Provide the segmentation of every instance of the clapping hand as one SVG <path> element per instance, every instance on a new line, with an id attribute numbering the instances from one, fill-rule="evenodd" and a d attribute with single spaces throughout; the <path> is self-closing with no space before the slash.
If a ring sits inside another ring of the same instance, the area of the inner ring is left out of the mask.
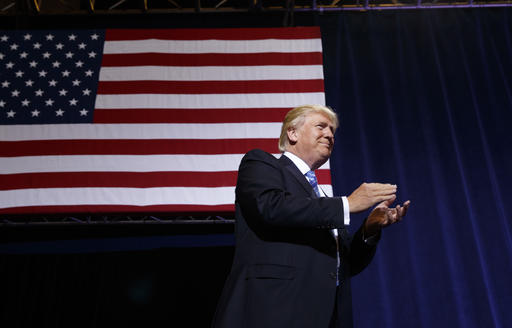
<path id="1" fill-rule="evenodd" d="M 373 209 L 365 223 L 365 236 L 371 236 L 377 233 L 384 227 L 386 227 L 401 221 L 406 214 L 411 202 L 409 200 L 404 202 L 402 206 L 398 205 L 393 208 L 388 207 L 396 200 L 396 196 L 393 197 L 380 203 Z"/>

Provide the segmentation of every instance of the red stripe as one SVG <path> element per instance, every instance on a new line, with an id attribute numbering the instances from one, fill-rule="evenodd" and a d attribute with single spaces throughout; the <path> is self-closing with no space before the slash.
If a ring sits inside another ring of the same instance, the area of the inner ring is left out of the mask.
<path id="1" fill-rule="evenodd" d="M 25 156 L 58 155 L 140 155 L 165 154 L 243 154 L 254 148 L 259 148 L 271 153 L 278 153 L 278 139 L 166 139 L 132 140 L 126 139 L 116 140 L 92 139 L 90 140 L 45 140 L 23 141 L 12 141 L 0 142 L 0 156 L 6 157 Z"/>
<path id="2" fill-rule="evenodd" d="M 217 29 L 110 29 L 106 30 L 106 40 L 139 40 L 155 38 L 156 39 L 179 40 L 205 40 L 209 39 L 226 40 L 249 40 L 272 39 L 308 39 L 321 37 L 320 27 L 295 27 L 293 28 L 259 28 Z"/>
<path id="3" fill-rule="evenodd" d="M 43 188 L 66 188 L 89 187 L 115 187 L 138 188 L 171 187 L 215 187 L 236 186 L 237 171 L 226 171 L 224 172 L 68 172 L 30 173 L 2 175 L 0 181 L 0 190 L 26 189 Z M 320 184 L 330 184 L 330 171 L 322 169 L 315 171 Z"/>
<path id="4" fill-rule="evenodd" d="M 320 78 L 315 80 L 267 80 L 245 81 L 100 81 L 98 85 L 98 94 L 237 94 L 260 93 L 291 93 L 314 92 L 324 92 L 324 83 Z"/>
<path id="5" fill-rule="evenodd" d="M 223 109 L 214 108 L 210 109 L 142 109 L 96 109 L 94 112 L 94 122 L 97 123 L 239 123 L 262 122 L 282 122 L 286 114 L 291 108 L 245 108 Z"/>
<path id="6" fill-rule="evenodd" d="M 331 183 L 331 177 L 330 170 L 328 169 L 324 169 L 320 170 L 316 170 L 315 173 L 316 176 L 319 184 L 330 185 Z"/>
<path id="7" fill-rule="evenodd" d="M 120 213 L 118 214 L 128 213 L 146 213 L 150 214 L 167 212 L 173 215 L 185 214 L 192 215 L 195 213 L 209 213 L 217 215 L 227 214 L 232 215 L 234 211 L 234 204 L 228 204 L 226 205 L 161 205 L 145 206 L 101 205 L 59 206 L 33 206 L 6 208 L 0 209 L 0 214 L 33 214 L 37 215 L 54 214 L 74 214 L 78 213 L 83 214 Z"/>
<path id="8" fill-rule="evenodd" d="M 152 66 L 217 66 L 250 66 L 273 65 L 322 65 L 322 52 L 284 53 L 264 53 L 234 54 L 230 53 L 186 54 L 160 53 L 147 53 L 125 54 L 104 54 L 102 60 L 102 67 L 139 66 L 151 65 Z"/>
<path id="9" fill-rule="evenodd" d="M 237 171 L 228 171 L 226 172 L 70 172 L 30 173 L 2 175 L 0 182 L 0 190 L 24 189 L 45 188 L 66 188 L 89 187 L 116 187 L 139 188 L 168 187 L 213 187 L 236 186 Z"/>

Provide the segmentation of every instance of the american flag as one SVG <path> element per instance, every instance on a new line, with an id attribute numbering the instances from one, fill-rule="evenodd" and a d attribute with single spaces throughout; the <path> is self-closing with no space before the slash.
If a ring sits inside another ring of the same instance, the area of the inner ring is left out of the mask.
<path id="1" fill-rule="evenodd" d="M 0 214 L 168 212 L 230 212 L 234 210 L 234 190 L 239 162 L 247 150 L 259 148 L 279 156 L 277 145 L 282 120 L 289 109 L 301 104 L 321 104 L 325 103 L 320 30 L 315 27 L 302 28 L 117 30 L 0 31 Z M 322 188 L 331 195 L 329 162 L 316 172 Z"/>

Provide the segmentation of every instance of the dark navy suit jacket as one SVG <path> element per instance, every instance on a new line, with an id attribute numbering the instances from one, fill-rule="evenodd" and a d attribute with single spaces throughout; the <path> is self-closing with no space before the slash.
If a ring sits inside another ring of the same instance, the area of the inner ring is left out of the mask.
<path id="1" fill-rule="evenodd" d="M 284 156 L 279 159 L 261 150 L 252 150 L 245 155 L 240 165 L 236 190 L 236 247 L 232 268 L 220 299 L 212 326 L 236 328 L 251 327 L 259 328 L 328 327 L 338 297 L 338 316 L 341 327 L 352 327 L 352 313 L 350 287 L 350 277 L 364 269 L 375 253 L 375 246 L 364 244 L 361 228 L 351 238 L 344 227 L 342 200 L 338 198 L 318 198 L 310 185 L 291 160 Z M 339 228 L 341 263 L 339 274 L 340 285 L 338 291 L 336 285 L 337 253 L 335 240 L 331 233 L 332 228 Z"/>

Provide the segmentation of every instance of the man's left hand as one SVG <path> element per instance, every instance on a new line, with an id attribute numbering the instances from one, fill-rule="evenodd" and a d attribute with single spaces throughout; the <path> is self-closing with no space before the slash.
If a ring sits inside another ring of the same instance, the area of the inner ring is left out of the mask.
<path id="1" fill-rule="evenodd" d="M 374 235 L 378 233 L 383 227 L 389 226 L 397 222 L 401 221 L 406 214 L 410 204 L 410 200 L 404 202 L 402 206 L 398 205 L 394 208 L 388 207 L 395 201 L 396 197 L 391 198 L 391 199 L 384 201 L 379 204 L 373 209 L 365 223 L 365 236 L 369 237 Z"/>

